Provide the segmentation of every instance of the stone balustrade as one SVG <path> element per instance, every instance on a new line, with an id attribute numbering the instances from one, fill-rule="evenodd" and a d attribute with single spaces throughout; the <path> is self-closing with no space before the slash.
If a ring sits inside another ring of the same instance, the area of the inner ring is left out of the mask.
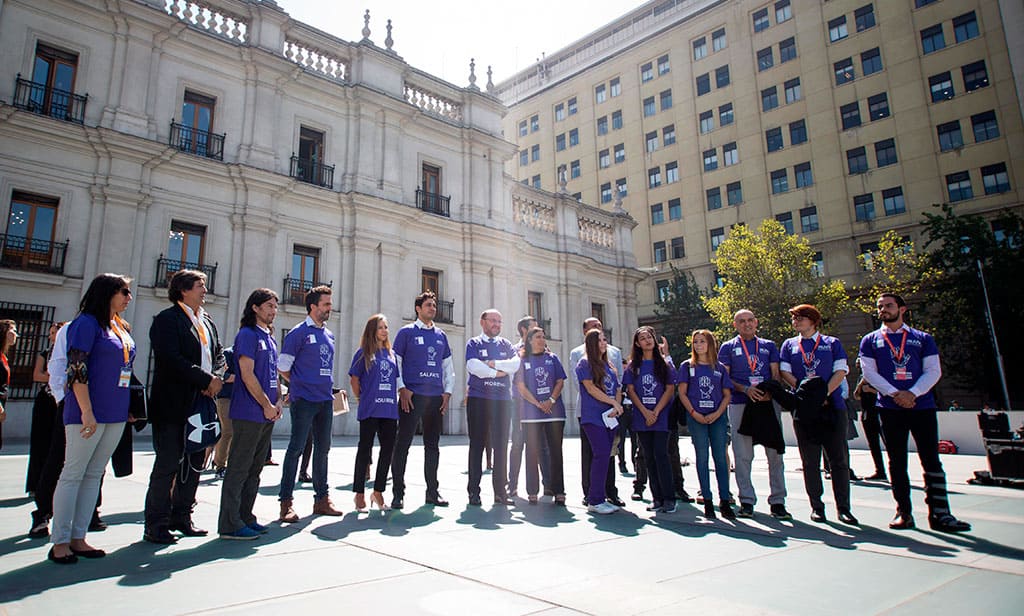
<path id="1" fill-rule="evenodd" d="M 283 54 L 286 58 L 308 70 L 337 81 L 344 81 L 347 75 L 348 67 L 347 60 L 333 53 L 324 51 L 307 43 L 291 38 L 286 38 L 284 43 Z"/>
<path id="2" fill-rule="evenodd" d="M 608 223 L 581 216 L 577 219 L 579 238 L 584 244 L 589 244 L 603 248 L 614 248 L 615 244 L 614 240 L 615 236 L 613 226 Z"/>
<path id="3" fill-rule="evenodd" d="M 426 84 L 424 80 L 416 80 L 407 76 L 404 85 L 404 97 L 406 101 L 427 113 L 437 115 L 458 122 L 463 119 L 461 103 L 454 100 L 454 96 L 446 96 L 437 92 L 435 87 Z M 440 83 L 435 85 L 440 86 Z"/>
<path id="4" fill-rule="evenodd" d="M 215 2 L 190 0 L 165 0 L 164 10 L 170 15 L 192 26 L 208 32 L 224 39 L 238 43 L 247 43 L 250 24 L 241 17 L 215 5 Z"/>
<path id="5" fill-rule="evenodd" d="M 513 218 L 515 223 L 527 227 L 548 233 L 555 233 L 557 225 L 554 206 L 543 203 L 519 194 L 513 196 Z"/>

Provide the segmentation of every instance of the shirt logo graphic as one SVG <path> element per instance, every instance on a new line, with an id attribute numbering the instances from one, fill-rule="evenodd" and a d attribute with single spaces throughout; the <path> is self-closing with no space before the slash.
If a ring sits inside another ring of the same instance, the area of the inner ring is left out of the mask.
<path id="1" fill-rule="evenodd" d="M 434 362 L 436 359 L 437 352 L 434 346 L 429 346 L 427 350 L 427 358 L 429 362 Z"/>
<path id="2" fill-rule="evenodd" d="M 611 376 L 606 374 L 603 382 L 605 391 L 607 395 L 612 396 L 615 392 L 614 381 Z"/>
<path id="3" fill-rule="evenodd" d="M 380 383 L 389 383 L 393 374 L 393 367 L 391 363 L 387 361 L 379 361 L 380 366 L 379 370 L 380 374 Z"/>
<path id="4" fill-rule="evenodd" d="M 321 367 L 325 368 L 329 368 L 331 365 L 331 355 L 330 346 L 327 344 L 321 344 L 319 347 L 319 351 L 321 362 Z"/>
<path id="5" fill-rule="evenodd" d="M 711 400 L 714 388 L 710 376 L 701 376 L 698 380 L 698 387 L 702 400 Z"/>
<path id="6" fill-rule="evenodd" d="M 547 386 L 550 375 L 547 370 L 543 367 L 538 367 L 534 372 L 534 374 L 538 387 L 545 387 Z"/>
<path id="7" fill-rule="evenodd" d="M 656 384 L 653 374 L 646 374 L 641 377 L 641 384 L 642 388 L 643 396 L 653 396 L 655 390 Z"/>

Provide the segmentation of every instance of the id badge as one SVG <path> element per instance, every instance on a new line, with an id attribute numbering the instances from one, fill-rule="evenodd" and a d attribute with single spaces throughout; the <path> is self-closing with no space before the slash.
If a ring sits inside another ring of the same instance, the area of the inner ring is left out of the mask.
<path id="1" fill-rule="evenodd" d="M 749 386 L 755 387 L 762 383 L 763 379 L 760 375 L 751 375 L 749 379 Z"/>
<path id="2" fill-rule="evenodd" d="M 699 408 L 704 409 L 715 409 L 715 404 L 713 400 L 700 400 L 699 403 Z"/>
<path id="3" fill-rule="evenodd" d="M 130 385 L 132 372 L 130 368 L 124 367 L 121 371 L 119 376 L 118 387 L 123 388 L 128 388 Z"/>
<path id="4" fill-rule="evenodd" d="M 814 370 L 809 369 L 805 371 L 805 378 L 810 378 L 816 376 L 816 374 Z"/>
<path id="5" fill-rule="evenodd" d="M 912 374 L 905 368 L 899 367 L 901 368 L 896 368 L 894 375 L 894 380 L 900 381 L 904 381 L 912 379 Z"/>

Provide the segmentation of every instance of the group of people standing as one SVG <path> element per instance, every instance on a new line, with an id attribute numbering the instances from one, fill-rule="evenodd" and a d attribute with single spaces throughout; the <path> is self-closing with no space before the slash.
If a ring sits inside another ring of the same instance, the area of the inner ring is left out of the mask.
<path id="1" fill-rule="evenodd" d="M 689 357 L 675 365 L 665 342 L 650 325 L 637 328 L 624 366 L 622 351 L 608 343 L 601 321 L 591 317 L 583 322 L 584 342 L 569 354 L 569 373 L 547 344 L 546 333 L 530 315 L 518 320 L 518 342 L 501 337 L 502 313 L 491 308 L 480 315 L 481 334 L 467 341 L 468 505 L 481 506 L 482 455 L 488 442 L 494 447 L 492 486 L 495 505 L 511 505 L 518 494 L 519 452 L 525 444 L 526 491 L 529 504 L 538 504 L 542 488 L 555 505 L 566 506 L 562 448 L 567 383 L 577 386 L 584 500 L 589 512 L 609 515 L 625 505 L 617 496 L 612 459 L 621 420 L 636 436 L 652 496 L 649 512 L 673 513 L 678 499 L 690 500 L 677 478 L 671 453 L 678 428 L 672 409 L 678 400 L 693 442 L 705 517 L 716 517 L 709 461 L 714 460 L 719 512 L 724 518 L 753 517 L 757 500 L 750 474 L 756 444 L 764 446 L 768 460 L 771 516 L 786 521 L 781 410 L 791 411 L 813 522 L 826 521 L 820 465 L 823 453 L 829 465 L 838 520 L 858 525 L 851 511 L 845 405 L 841 390 L 850 367 L 840 340 L 820 333 L 821 313 L 806 303 L 789 310 L 796 335 L 780 344 L 757 336 L 757 317 L 747 309 L 734 314 L 737 336 L 719 345 L 711 330 L 694 330 Z M 298 522 L 293 496 L 299 457 L 312 434 L 313 515 L 342 516 L 330 499 L 327 475 L 333 413 L 342 392 L 334 383 L 335 335 L 325 326 L 333 307 L 330 287 L 315 286 L 304 296 L 308 317 L 285 335 L 280 353 L 272 331 L 279 299 L 271 289 L 256 289 L 248 296 L 231 349 L 224 349 L 217 326 L 203 308 L 207 278 L 199 271 L 183 270 L 170 276 L 168 295 L 172 305 L 155 316 L 149 334 L 155 364 L 146 418 L 129 406 L 135 348 L 130 326 L 120 316 L 132 300 L 131 279 L 111 273 L 97 276 L 86 291 L 75 319 L 53 331 L 47 390 L 62 427 L 64 458 L 52 490 L 52 506 L 33 513 L 33 536 L 44 536 L 52 514 L 50 561 L 65 564 L 106 555 L 85 539 L 95 512 L 103 472 L 128 423 L 146 420 L 152 425 L 155 457 L 146 498 L 144 541 L 172 544 L 181 536 L 206 536 L 192 519 L 198 480 L 209 452 L 189 445 L 205 427 L 190 420 L 197 407 L 231 389 L 229 401 L 219 407 L 227 442 L 220 443 L 217 465 L 225 466 L 217 531 L 221 539 L 253 540 L 269 530 L 252 513 L 274 428 L 288 399 L 292 428 L 279 486 L 280 523 Z M 358 402 L 359 439 L 352 484 L 356 511 L 366 511 L 365 491 L 375 439 L 380 446 L 370 505 L 384 511 L 405 507 L 407 458 L 416 429 L 422 424 L 426 504 L 448 506 L 438 487 L 439 439 L 455 385 L 453 353 L 445 332 L 434 324 L 438 298 L 428 290 L 415 298 L 416 319 L 391 337 L 387 317 L 377 313 L 368 319 L 348 370 L 350 390 Z M 898 295 L 882 294 L 876 303 L 882 326 L 861 339 L 859 360 L 864 381 L 857 391 L 874 393 L 898 510 L 891 529 L 913 528 L 906 445 L 912 433 L 924 468 L 930 527 L 948 533 L 971 529 L 951 515 L 937 445 L 936 403 L 931 391 L 942 374 L 933 337 L 904 324 L 906 305 Z M 733 510 L 727 447 L 731 438 L 740 509 Z M 4 330 L 2 356 L 16 338 L 13 323 Z M 393 480 L 390 506 L 383 498 L 389 472 Z M 511 424 L 515 426 L 510 470 L 507 446 Z"/>

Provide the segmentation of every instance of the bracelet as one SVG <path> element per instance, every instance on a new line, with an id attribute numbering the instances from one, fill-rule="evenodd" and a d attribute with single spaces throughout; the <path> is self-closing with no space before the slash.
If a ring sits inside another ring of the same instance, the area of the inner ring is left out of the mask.
<path id="1" fill-rule="evenodd" d="M 549 397 L 548 401 L 552 403 L 552 404 L 556 404 L 556 400 L 552 397 Z"/>

